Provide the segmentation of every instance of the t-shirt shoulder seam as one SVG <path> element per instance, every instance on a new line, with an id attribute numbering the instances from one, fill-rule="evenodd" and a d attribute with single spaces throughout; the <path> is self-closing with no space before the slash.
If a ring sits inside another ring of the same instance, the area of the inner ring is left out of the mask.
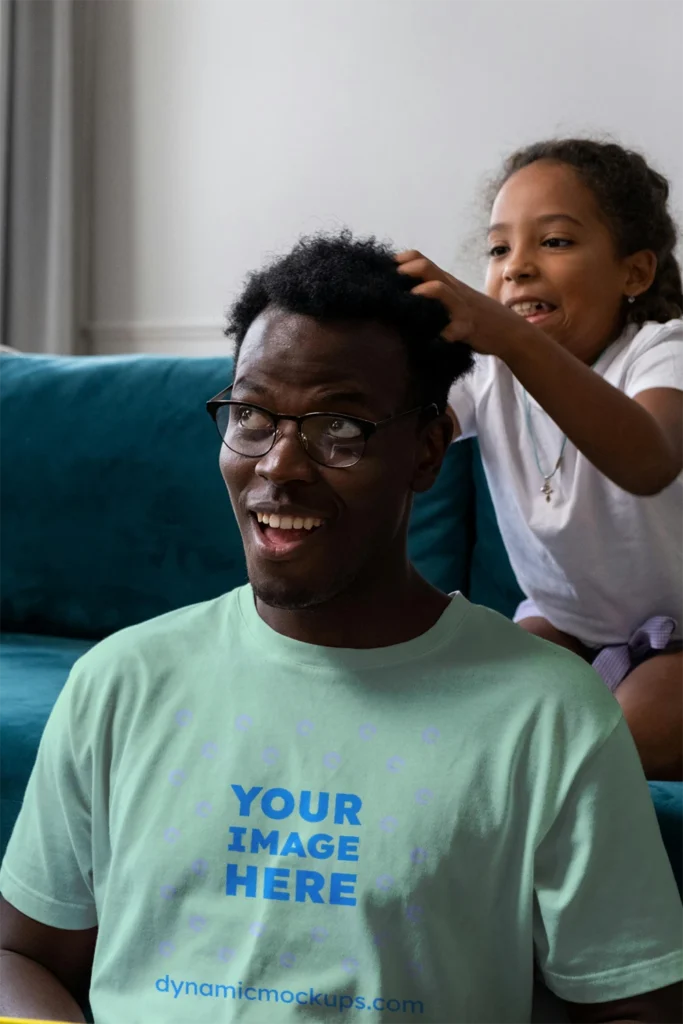
<path id="1" fill-rule="evenodd" d="M 212 598 L 172 609 L 154 617 L 128 626 L 109 635 L 98 642 L 77 659 L 72 668 L 72 675 L 97 665 L 100 658 L 105 658 L 109 664 L 113 656 L 117 659 L 136 657 L 140 654 L 144 644 L 152 643 L 168 635 L 168 629 L 163 629 L 169 622 L 174 631 L 181 634 L 192 625 L 191 616 L 201 611 L 208 612 L 220 607 L 221 602 L 226 602 L 235 591 L 233 590 Z"/>
<path id="2" fill-rule="evenodd" d="M 677 341 L 683 341 L 683 320 L 674 320 L 661 323 L 644 325 L 638 333 L 633 337 L 626 350 L 627 354 L 641 355 L 655 345 L 668 340 Z M 649 325 L 651 330 L 646 330 Z"/>

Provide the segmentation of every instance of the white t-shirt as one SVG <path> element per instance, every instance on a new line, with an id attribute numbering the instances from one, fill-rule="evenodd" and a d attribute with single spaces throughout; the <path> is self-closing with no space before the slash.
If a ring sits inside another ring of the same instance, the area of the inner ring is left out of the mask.
<path id="1" fill-rule="evenodd" d="M 561 466 L 551 479 L 552 493 L 549 503 L 541 490 L 543 484 L 526 419 L 524 390 L 506 365 L 494 356 L 478 356 L 473 374 L 455 384 L 448 399 L 459 421 L 463 438 L 478 435 L 484 468 L 504 543 L 520 587 L 554 626 L 593 647 L 623 643 L 652 615 L 671 615 L 678 623 L 674 638 L 680 639 L 683 614 L 683 473 L 657 496 L 637 497 L 616 486 L 567 441 Z M 593 370 L 631 398 L 651 388 L 667 387 L 683 390 L 683 320 L 676 319 L 664 324 L 649 322 L 639 328 L 632 324 L 601 356 Z M 564 435 L 538 403 L 528 395 L 530 418 L 542 472 L 550 473 L 560 454 Z"/>

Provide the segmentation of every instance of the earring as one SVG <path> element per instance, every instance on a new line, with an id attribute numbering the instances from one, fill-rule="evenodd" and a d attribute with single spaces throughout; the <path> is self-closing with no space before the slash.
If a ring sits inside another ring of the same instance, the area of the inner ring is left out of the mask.
<path id="1" fill-rule="evenodd" d="M 629 304 L 633 304 L 635 301 L 635 296 L 633 295 L 629 295 L 627 298 L 627 300 Z"/>

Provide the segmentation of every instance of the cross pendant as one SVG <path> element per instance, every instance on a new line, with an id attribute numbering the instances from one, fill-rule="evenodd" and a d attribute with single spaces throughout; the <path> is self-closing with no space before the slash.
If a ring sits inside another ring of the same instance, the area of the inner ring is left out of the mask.
<path id="1" fill-rule="evenodd" d="M 541 488 L 541 493 L 545 495 L 546 502 L 550 502 L 553 491 L 552 487 L 549 480 L 545 480 L 543 485 Z"/>

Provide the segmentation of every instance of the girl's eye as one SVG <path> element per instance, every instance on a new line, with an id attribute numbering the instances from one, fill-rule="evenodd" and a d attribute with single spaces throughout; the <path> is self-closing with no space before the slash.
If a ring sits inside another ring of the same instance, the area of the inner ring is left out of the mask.
<path id="1" fill-rule="evenodd" d="M 552 248 L 567 248 L 573 245 L 573 241 L 565 238 L 552 237 L 544 240 L 543 245 Z"/>
<path id="2" fill-rule="evenodd" d="M 490 248 L 488 254 L 490 258 L 496 258 L 502 256 L 509 251 L 508 247 L 504 245 L 495 245 Z"/>

